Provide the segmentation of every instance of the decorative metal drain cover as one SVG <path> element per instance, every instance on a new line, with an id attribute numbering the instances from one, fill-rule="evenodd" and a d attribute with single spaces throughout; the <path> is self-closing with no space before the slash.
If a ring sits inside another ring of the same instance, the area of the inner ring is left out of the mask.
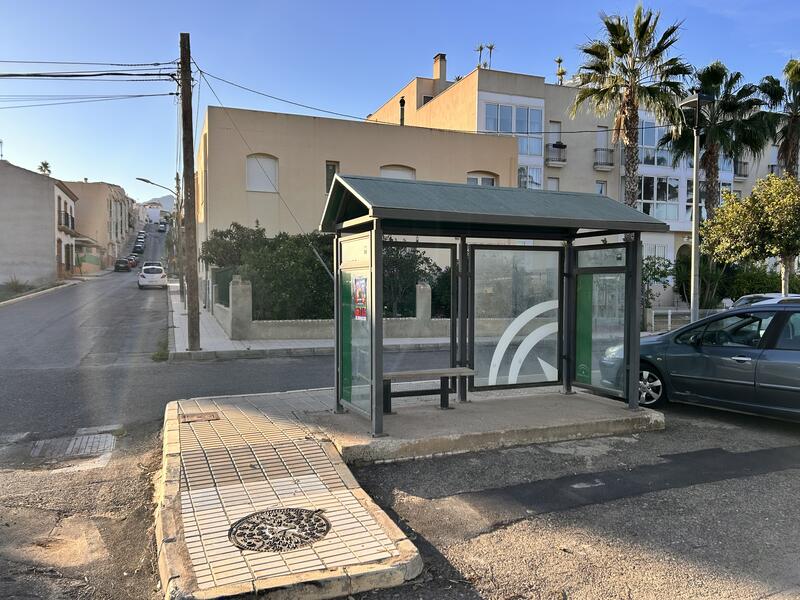
<path id="1" fill-rule="evenodd" d="M 321 510 L 310 510 L 298 508 L 277 508 L 254 513 L 235 522 L 229 530 L 228 537 L 231 542 L 240 549 L 265 552 L 286 552 L 309 545 L 325 537 L 330 529 L 330 523 L 323 515 Z"/>

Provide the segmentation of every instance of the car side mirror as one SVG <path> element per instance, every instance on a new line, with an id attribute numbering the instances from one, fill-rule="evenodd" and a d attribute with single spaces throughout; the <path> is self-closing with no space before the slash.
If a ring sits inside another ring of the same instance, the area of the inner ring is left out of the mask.
<path id="1" fill-rule="evenodd" d="M 689 343 L 693 346 L 698 347 L 701 345 L 702 340 L 702 336 L 700 333 L 696 333 L 692 335 L 691 335 L 689 339 Z"/>

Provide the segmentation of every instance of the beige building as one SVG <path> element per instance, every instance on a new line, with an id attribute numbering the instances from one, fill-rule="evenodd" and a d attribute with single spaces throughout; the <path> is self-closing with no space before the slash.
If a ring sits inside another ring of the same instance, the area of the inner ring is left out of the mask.
<path id="1" fill-rule="evenodd" d="M 445 54 L 434 56 L 432 77 L 416 77 L 367 118 L 379 123 L 401 123 L 410 126 L 476 132 L 488 136 L 515 137 L 518 144 L 518 173 L 514 185 L 531 188 L 599 193 L 622 201 L 624 171 L 620 166 L 620 146 L 611 142 L 612 117 L 601 118 L 583 109 L 574 118 L 569 114 L 578 89 L 574 87 L 547 83 L 543 77 L 478 68 L 456 81 L 447 79 Z M 644 254 L 660 256 L 673 260 L 680 253 L 688 252 L 691 227 L 692 171 L 690 161 L 682 161 L 673 168 L 670 150 L 657 147 L 657 141 L 666 130 L 647 111 L 640 111 L 640 184 L 639 209 L 669 223 L 671 232 L 662 234 L 644 234 Z M 726 158 L 720 161 L 721 190 L 741 195 L 749 194 L 756 179 L 776 170 L 777 150 L 771 146 L 759 160 L 732 161 Z M 671 293 L 661 297 L 662 305 L 675 302 Z"/>
<path id="2" fill-rule="evenodd" d="M 99 247 L 100 261 L 103 267 L 110 266 L 116 258 L 126 253 L 128 249 L 126 246 L 129 234 L 135 227 L 134 201 L 126 194 L 124 189 L 120 186 L 103 182 L 89 182 L 85 180 L 81 182 L 68 182 L 69 187 L 77 193 L 81 200 L 77 208 L 77 217 L 81 225 L 81 232 L 93 240 Z"/>
<path id="3" fill-rule="evenodd" d="M 469 178 L 478 178 L 484 185 L 515 185 L 517 164 L 516 145 L 513 139 L 334 119 L 245 110 L 208 107 L 196 157 L 198 244 L 207 238 L 211 230 L 228 228 L 232 222 L 253 226 L 257 220 L 272 235 L 282 232 L 297 233 L 300 229 L 313 232 L 318 226 L 330 183 L 335 173 L 466 183 Z M 228 115 L 235 120 L 237 129 L 232 127 Z M 236 133 L 239 129 L 247 143 Z"/>
<path id="4" fill-rule="evenodd" d="M 62 182 L 45 175 L 22 168 L 3 160 L 0 164 L 0 208 L 4 217 L 0 220 L 0 284 L 12 279 L 34 285 L 50 282 L 56 279 L 70 276 L 76 269 L 76 241 L 81 237 L 77 230 L 79 222 L 76 218 L 78 196 Z"/>

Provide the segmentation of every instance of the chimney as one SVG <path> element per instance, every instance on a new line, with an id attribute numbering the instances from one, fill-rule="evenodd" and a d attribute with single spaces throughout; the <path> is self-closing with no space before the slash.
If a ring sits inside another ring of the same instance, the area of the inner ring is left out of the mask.
<path id="1" fill-rule="evenodd" d="M 402 127 L 404 124 L 405 102 L 404 96 L 401 96 L 400 101 L 399 99 L 400 114 L 399 123 Z"/>
<path id="2" fill-rule="evenodd" d="M 442 53 L 438 53 L 433 60 L 434 95 L 438 94 L 447 87 L 446 68 L 446 54 Z"/>

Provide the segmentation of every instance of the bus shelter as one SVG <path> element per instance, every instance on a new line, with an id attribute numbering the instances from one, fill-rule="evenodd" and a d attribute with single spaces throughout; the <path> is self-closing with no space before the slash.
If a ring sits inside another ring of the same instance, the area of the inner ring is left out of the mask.
<path id="1" fill-rule="evenodd" d="M 384 250 L 388 245 L 410 245 L 451 254 L 450 372 L 459 401 L 466 401 L 468 391 L 557 384 L 565 395 L 573 393 L 573 386 L 625 399 L 631 409 L 639 409 L 639 345 L 641 306 L 641 232 L 668 232 L 667 224 L 603 195 L 337 175 L 329 193 L 319 229 L 334 234 L 335 306 L 336 412 L 351 411 L 370 419 L 372 435 L 381 435 L 386 410 L 384 376 Z"/>

